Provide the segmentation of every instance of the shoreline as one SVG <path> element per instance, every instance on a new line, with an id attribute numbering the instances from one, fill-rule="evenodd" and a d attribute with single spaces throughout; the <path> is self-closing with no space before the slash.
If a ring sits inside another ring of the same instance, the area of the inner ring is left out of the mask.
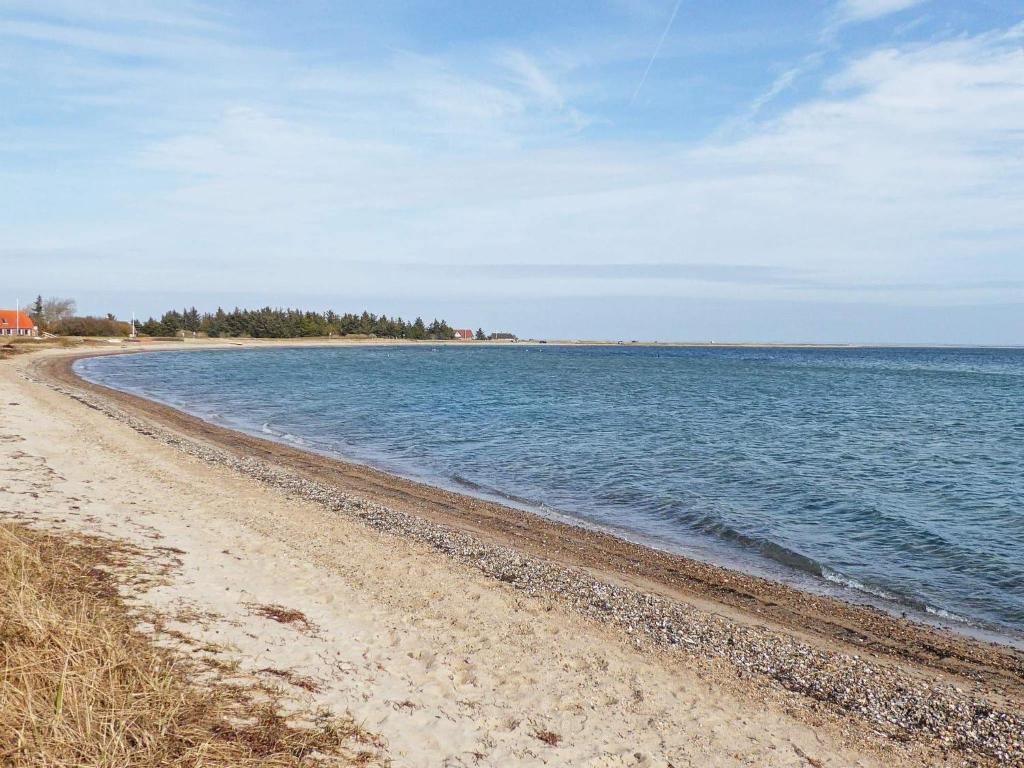
<path id="1" fill-rule="evenodd" d="M 988 644 L 896 618 L 875 610 L 634 544 L 608 534 L 550 521 L 525 512 L 450 492 L 216 426 L 163 405 L 81 380 L 71 369 L 76 354 L 38 358 L 26 367 L 38 378 L 142 433 L 205 460 L 228 466 L 383 531 L 412 537 L 531 595 L 548 593 L 586 616 L 624 629 L 638 643 L 724 658 L 742 673 L 764 678 L 843 713 L 853 713 L 894 736 L 938 738 L 943 729 L 958 733 L 948 745 L 1005 759 L 1018 753 L 988 743 L 1003 726 L 1018 727 L 1011 714 L 1024 703 L 1024 654 L 1007 646 Z M 1002 712 L 993 723 L 963 714 L 969 709 Z M 914 722 L 901 722 L 902 713 L 922 707 L 933 713 Z M 860 690 L 866 685 L 876 691 L 864 703 Z M 957 704 L 959 693 L 976 702 Z"/>
<path id="2" fill-rule="evenodd" d="M 434 477 L 328 451 L 323 451 L 241 423 L 210 421 L 204 416 L 190 413 L 180 404 L 158 400 L 141 393 L 119 390 L 70 371 L 71 376 L 104 391 L 115 392 L 156 404 L 215 428 L 284 446 L 304 454 L 310 454 L 351 467 L 360 467 L 393 479 L 408 482 L 465 500 L 473 500 L 567 526 L 592 531 L 643 548 L 722 569 L 727 572 L 788 587 L 799 592 L 839 601 L 845 604 L 883 611 L 894 618 L 981 642 L 1003 645 L 1024 653 L 1024 632 L 945 613 L 939 609 L 907 596 L 904 601 L 849 584 L 841 579 L 830 579 L 822 573 L 797 568 L 764 555 L 736 550 L 712 540 L 711 545 L 701 548 L 710 554 L 704 558 L 686 552 L 686 544 L 644 535 L 629 528 L 597 523 L 556 510 L 549 513 L 535 504 L 467 484 L 442 476 Z M 340 343 L 349 346 L 387 346 L 391 340 L 338 340 L 323 345 L 317 341 L 273 340 L 234 340 L 227 345 L 218 340 L 187 340 L 184 346 L 167 346 L 158 351 L 186 351 L 271 347 L 329 347 Z M 124 350 L 98 351 L 77 355 L 71 364 L 88 357 L 159 350 L 131 348 Z M 507 342 L 476 342 L 486 345 L 503 345 Z M 424 342 L 399 342 L 400 346 Z M 462 346 L 463 342 L 445 342 L 455 346 Z"/>
<path id="3" fill-rule="evenodd" d="M 645 534 L 622 527 L 598 523 L 558 510 L 544 510 L 543 505 L 485 489 L 474 489 L 473 484 L 442 476 L 433 476 L 354 457 L 288 440 L 281 435 L 228 419 L 217 421 L 189 411 L 185 406 L 157 399 L 142 393 L 120 390 L 92 380 L 72 368 L 79 361 L 120 352 L 76 355 L 69 374 L 92 386 L 159 405 L 213 427 L 318 456 L 352 467 L 360 467 L 390 478 L 452 495 L 457 499 L 474 500 L 557 524 L 601 534 L 643 548 L 720 569 L 727 573 L 745 576 L 788 587 L 798 592 L 836 600 L 844 604 L 882 611 L 892 617 L 980 642 L 1005 646 L 1024 653 L 1024 632 L 953 615 L 910 598 L 904 602 L 849 583 L 843 578 L 830 578 L 822 573 L 801 569 L 764 555 L 730 548 L 728 544 L 713 541 L 701 549 L 709 554 L 705 557 L 686 552 L 687 543 Z M 195 346 L 187 351 L 222 349 L 218 347 Z M 293 346 L 283 341 L 274 341 L 270 346 L 279 347 Z M 368 345 L 375 346 L 385 342 L 372 340 Z M 353 341 L 346 344 L 361 346 L 361 342 Z M 124 354 L 142 351 L 129 349 Z M 322 346 L 302 344 L 295 347 Z M 175 348 L 160 351 L 184 351 Z"/>
<path id="4" fill-rule="evenodd" d="M 295 710 L 349 718 L 380 738 L 383 764 L 432 768 L 436 766 L 583 765 L 593 768 L 664 768 L 668 766 L 916 768 L 963 765 L 967 754 L 933 740 L 893 738 L 858 714 L 845 714 L 704 650 L 694 622 L 686 624 L 698 646 L 655 646 L 638 621 L 630 634 L 626 618 L 650 616 L 653 603 L 636 604 L 637 594 L 605 584 L 578 570 L 560 568 L 369 502 L 261 459 L 242 458 L 128 413 L 100 396 L 40 380 L 27 356 L 0 366 L 0 520 L 70 541 L 81 535 L 138 553 L 156 567 L 153 577 L 124 584 L 123 595 L 150 641 L 227 675 L 233 685 L 269 687 Z M 720 633 L 730 625 L 703 620 L 701 625 Z M 771 641 L 764 656 L 779 657 L 779 642 Z M 41 709 L 32 718 L 46 728 L 49 720 Z M 672 608 L 684 621 L 691 612 L 678 604 Z M 1016 737 L 1000 748 L 1017 755 Z"/>
<path id="5" fill-rule="evenodd" d="M 956 639 L 1004 648 L 1021 653 L 1020 668 L 1024 673 L 1024 647 L 1012 642 L 1015 638 L 978 637 L 942 623 L 941 618 L 935 623 L 899 616 L 868 601 L 861 603 L 823 592 L 815 592 L 769 576 L 745 572 L 739 568 L 698 559 L 627 537 L 627 533 L 564 516 L 546 516 L 535 510 L 485 495 L 432 483 L 427 479 L 409 477 L 388 469 L 272 439 L 238 427 L 219 425 L 169 404 L 93 382 L 79 375 L 72 366 L 80 359 L 152 350 L 128 350 L 94 351 L 61 358 L 56 367 L 48 366 L 46 373 L 63 383 L 84 387 L 105 396 L 122 406 L 135 407 L 140 413 L 186 434 L 197 434 L 227 449 L 259 447 L 258 454 L 278 459 L 295 460 L 304 468 L 318 467 L 317 458 L 324 462 L 319 466 L 337 470 L 341 480 L 360 479 L 366 487 L 378 493 L 399 490 L 397 494 L 427 500 L 445 523 L 459 522 L 466 514 L 449 517 L 458 507 L 486 511 L 487 518 L 465 528 L 475 533 L 482 533 L 481 522 L 490 527 L 486 533 L 504 536 L 523 546 L 523 530 L 533 525 L 551 525 L 559 538 L 572 541 L 577 533 L 580 540 L 572 549 L 579 549 L 581 542 L 604 555 L 621 547 L 649 558 L 668 561 L 659 573 L 685 574 L 689 582 L 704 590 L 715 582 L 735 584 L 747 593 L 744 603 L 760 599 L 767 603 L 804 603 L 807 597 L 818 597 L 825 603 L 819 607 L 822 613 L 841 613 L 835 609 L 849 608 L 855 620 L 873 624 L 880 613 L 898 625 L 909 625 Z M 721 602 L 729 602 L 726 596 L 739 590 L 732 588 L 712 595 Z M 512 527 L 499 524 L 503 515 L 518 518 Z M 641 570 L 635 574 L 657 585 L 657 579 Z M 595 567 L 593 560 L 565 563 Z M 753 608 L 762 620 L 765 605 Z M 674 587 L 670 579 L 662 579 L 661 587 Z M 286 342 L 272 342 L 273 346 L 292 346 Z M 212 348 L 204 346 L 192 346 L 192 351 Z M 545 556 L 552 555 L 541 547 L 537 552 Z M 619 577 L 633 571 L 620 569 Z M 592 536 L 599 538 L 599 543 L 587 541 Z M 749 611 L 749 604 L 734 606 Z M 177 351 L 173 346 L 159 351 Z M 927 645 L 939 648 L 933 640 Z"/>

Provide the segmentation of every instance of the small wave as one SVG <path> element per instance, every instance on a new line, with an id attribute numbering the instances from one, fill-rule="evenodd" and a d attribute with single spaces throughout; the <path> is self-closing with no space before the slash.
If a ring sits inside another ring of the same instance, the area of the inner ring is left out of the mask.
<path id="1" fill-rule="evenodd" d="M 748 535 L 708 516 L 704 516 L 697 527 L 740 545 L 745 549 L 752 550 L 771 560 L 798 571 L 812 575 L 848 590 L 852 590 L 889 603 L 948 620 L 973 625 L 970 620 L 929 604 L 913 596 L 900 594 L 875 585 L 868 584 L 839 572 L 810 557 L 763 537 Z"/>
<path id="2" fill-rule="evenodd" d="M 459 474 L 453 474 L 452 479 L 459 484 L 471 489 L 478 490 L 485 490 L 484 486 Z"/>
<path id="3" fill-rule="evenodd" d="M 891 603 L 905 606 L 910 609 L 946 620 L 973 626 L 977 626 L 975 622 L 966 617 L 929 604 L 917 598 L 900 595 L 880 587 L 869 585 L 828 568 L 824 566 L 822 575 L 825 580 L 843 587 L 855 590 Z"/>
<path id="4" fill-rule="evenodd" d="M 934 607 L 929 605 L 925 605 L 924 610 L 929 614 L 937 616 L 941 618 L 966 624 L 975 624 L 971 620 L 966 617 L 960 615 L 941 608 Z"/>
<path id="5" fill-rule="evenodd" d="M 543 503 L 524 497 L 518 496 L 478 482 L 459 474 L 453 474 L 450 479 L 458 485 L 464 487 L 478 494 L 482 494 L 496 499 L 500 499 L 530 508 L 544 510 L 549 508 Z"/>
<path id="6" fill-rule="evenodd" d="M 272 427 L 269 422 L 264 422 L 261 427 L 261 432 L 275 438 L 279 441 L 303 446 L 308 445 L 307 441 L 301 437 L 292 434 Z"/>
<path id="7" fill-rule="evenodd" d="M 894 602 L 913 602 L 899 596 L 884 589 L 868 585 L 858 580 L 823 566 L 820 575 L 828 582 L 852 589 L 883 599 Z M 927 608 L 922 603 L 919 608 Z"/>
<path id="8" fill-rule="evenodd" d="M 816 560 L 768 538 L 746 534 L 709 514 L 701 514 L 690 519 L 689 524 L 699 532 L 713 535 L 737 545 L 742 549 L 755 552 L 771 560 L 796 570 L 823 578 L 824 566 Z"/>

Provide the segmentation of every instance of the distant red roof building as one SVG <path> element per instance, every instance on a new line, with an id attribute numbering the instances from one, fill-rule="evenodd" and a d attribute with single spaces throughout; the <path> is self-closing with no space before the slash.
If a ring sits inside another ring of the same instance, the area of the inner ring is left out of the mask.
<path id="1" fill-rule="evenodd" d="M 12 310 L 4 310 L 0 309 L 0 336 L 34 336 L 38 334 L 38 328 L 30 316 L 23 312 Z"/>
<path id="2" fill-rule="evenodd" d="M 475 333 L 470 329 L 455 329 L 455 339 L 460 340 L 473 340 Z"/>

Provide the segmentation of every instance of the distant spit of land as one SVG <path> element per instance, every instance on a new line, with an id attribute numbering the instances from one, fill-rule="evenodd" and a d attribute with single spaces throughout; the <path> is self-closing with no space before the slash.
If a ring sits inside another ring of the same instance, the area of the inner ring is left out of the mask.
<path id="1" fill-rule="evenodd" d="M 156 345 L 167 349 L 196 348 L 282 346 L 401 345 L 473 347 L 478 346 L 571 346 L 716 349 L 1016 349 L 1024 349 L 1024 345 L 966 344 L 795 342 L 640 341 L 526 338 L 513 340 L 418 340 L 351 335 L 331 337 L 259 338 L 237 337 L 211 338 L 186 336 L 174 338 L 152 337 L 139 337 L 132 339 L 120 337 L 71 337 L 28 339 L 12 339 L 12 346 L 22 351 L 81 346 L 108 348 L 113 345 L 121 345 L 126 349 L 149 349 Z"/>

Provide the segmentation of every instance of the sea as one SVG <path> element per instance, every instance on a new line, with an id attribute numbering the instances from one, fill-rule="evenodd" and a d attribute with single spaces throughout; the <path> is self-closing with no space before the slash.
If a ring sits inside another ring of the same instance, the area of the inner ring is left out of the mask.
<path id="1" fill-rule="evenodd" d="M 171 405 L 210 422 L 623 536 L 642 543 L 1017 645 L 1024 639 L 1024 349 L 958 348 L 678 348 L 657 346 L 423 345 L 210 349 L 80 359 L 75 368 L 85 379 Z"/>

